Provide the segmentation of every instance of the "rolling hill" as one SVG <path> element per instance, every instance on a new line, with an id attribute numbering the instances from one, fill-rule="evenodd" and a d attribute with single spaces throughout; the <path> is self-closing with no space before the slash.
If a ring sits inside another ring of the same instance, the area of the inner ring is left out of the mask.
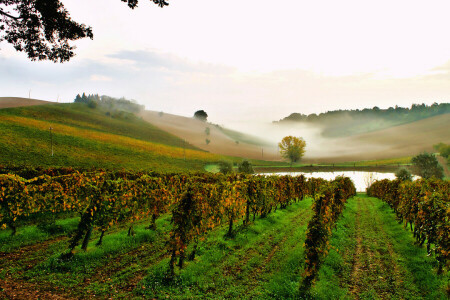
<path id="1" fill-rule="evenodd" d="M 367 160 L 384 159 L 398 157 L 414 156 L 424 151 L 433 152 L 433 145 L 441 142 L 450 143 L 450 113 L 437 116 L 428 118 L 419 121 L 370 132 L 342 138 L 329 139 L 325 139 L 323 144 L 325 148 L 323 153 L 318 152 L 316 156 L 311 157 L 309 161 L 320 162 L 337 162 Z"/>
<path id="2" fill-rule="evenodd" d="M 396 126 L 348 136 L 328 138 L 320 134 L 320 129 L 313 126 L 305 127 L 297 123 L 270 124 L 262 130 L 266 137 L 271 136 L 273 144 L 255 136 L 232 130 L 191 118 L 153 111 L 142 111 L 137 115 L 125 112 L 111 113 L 103 107 L 92 108 L 82 103 L 58 104 L 37 100 L 18 98 L 0 98 L 0 129 L 2 133 L 0 140 L 0 164 L 24 164 L 50 166 L 65 166 L 152 169 L 171 171 L 184 170 L 201 170 L 205 164 L 224 159 L 236 162 L 242 160 L 236 157 L 258 160 L 265 159 L 261 164 L 270 164 L 280 160 L 276 147 L 276 142 L 285 135 L 304 136 L 307 142 L 307 149 L 303 162 L 308 163 L 333 163 L 410 157 L 424 151 L 433 151 L 432 146 L 440 142 L 450 143 L 450 113 L 443 114 Z M 51 157 L 51 144 L 50 127 L 52 128 L 55 155 Z"/>
<path id="3" fill-rule="evenodd" d="M 206 163 L 219 161 L 222 157 L 214 154 L 208 153 L 146 122 L 130 113 L 110 114 L 101 109 L 91 109 L 87 105 L 74 103 L 38 105 L 43 103 L 36 101 L 28 101 L 17 98 L 17 103 L 2 98 L 0 102 L 4 104 L 0 110 L 0 130 L 2 134 L 0 138 L 0 164 L 19 164 L 49 166 L 67 166 L 117 168 L 150 169 L 169 171 L 192 170 L 201 170 Z M 53 142 L 54 156 L 50 154 Z M 8 105 L 16 107 L 4 108 Z M 33 106 L 22 106 L 28 104 Z"/>
<path id="4" fill-rule="evenodd" d="M 272 144 L 263 140 L 260 138 L 232 130 L 227 129 L 220 126 L 204 122 L 197 119 L 153 111 L 142 111 L 139 115 L 146 121 L 180 138 L 185 140 L 196 147 L 212 153 L 229 156 L 242 157 L 250 159 L 279 160 L 279 157 L 276 152 L 276 142 Z M 209 128 L 209 134 L 206 133 L 206 128 Z M 206 140 L 207 138 L 210 142 L 207 144 Z"/>
<path id="5" fill-rule="evenodd" d="M 16 97 L 0 97 L 0 109 L 3 108 L 19 107 L 26 106 L 31 106 L 47 104 L 51 104 L 52 102 L 41 100 Z"/>

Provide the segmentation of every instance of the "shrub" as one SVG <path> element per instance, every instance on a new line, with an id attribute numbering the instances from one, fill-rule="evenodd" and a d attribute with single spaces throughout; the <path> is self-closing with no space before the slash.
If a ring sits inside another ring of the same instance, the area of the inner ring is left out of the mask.
<path id="1" fill-rule="evenodd" d="M 219 172 L 225 174 L 232 173 L 233 171 L 232 164 L 230 162 L 226 161 L 222 161 L 220 162 L 219 163 Z"/>
<path id="2" fill-rule="evenodd" d="M 412 158 L 412 164 L 416 167 L 418 171 L 420 176 L 426 179 L 433 177 L 440 179 L 444 178 L 443 168 L 439 164 L 436 158 L 433 154 L 424 152 L 424 153 L 418 155 Z"/>
<path id="3" fill-rule="evenodd" d="M 398 179 L 402 181 L 410 181 L 412 180 L 412 176 L 411 172 L 408 169 L 404 168 L 400 168 L 395 174 L 397 178 Z"/>
<path id="4" fill-rule="evenodd" d="M 245 160 L 243 162 L 238 165 L 238 169 L 239 173 L 253 174 L 254 172 L 252 165 L 249 161 Z"/>

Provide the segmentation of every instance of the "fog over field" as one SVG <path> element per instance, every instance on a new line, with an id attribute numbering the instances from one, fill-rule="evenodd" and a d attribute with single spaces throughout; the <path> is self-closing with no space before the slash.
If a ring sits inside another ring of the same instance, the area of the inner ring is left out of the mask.
<path id="1" fill-rule="evenodd" d="M 450 41 L 448 37 L 450 5 L 448 1 L 380 1 L 369 3 L 351 0 L 341 1 L 284 1 L 281 6 L 272 1 L 253 0 L 237 3 L 197 0 L 177 1 L 162 9 L 149 2 L 139 2 L 139 7 L 131 11 L 120 0 L 64 0 L 64 4 L 73 19 L 93 27 L 94 40 L 84 39 L 74 42 L 76 56 L 62 65 L 44 61 L 32 62 L 4 41 L 0 45 L 0 96 L 28 97 L 50 101 L 71 102 L 77 93 L 97 94 L 136 99 L 148 109 L 190 117 L 198 108 L 207 111 L 211 122 L 237 128 L 234 124 L 248 120 L 254 122 L 269 122 L 283 118 L 293 112 L 308 113 L 322 113 L 329 110 L 372 107 L 409 106 L 414 103 L 450 102 Z"/>

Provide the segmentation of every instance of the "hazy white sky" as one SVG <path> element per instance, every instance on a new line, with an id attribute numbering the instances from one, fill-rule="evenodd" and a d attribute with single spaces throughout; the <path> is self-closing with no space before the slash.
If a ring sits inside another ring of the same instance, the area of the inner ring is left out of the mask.
<path id="1" fill-rule="evenodd" d="M 303 1 L 229 0 L 225 1 L 201 0 L 170 0 L 170 6 L 161 9 L 146 0 L 141 0 L 138 9 L 130 10 L 121 0 L 62 0 L 75 20 L 93 26 L 94 39 L 77 42 L 77 56 L 68 63 L 29 62 L 24 54 L 14 52 L 9 44 L 0 44 L 0 96 L 27 96 L 30 89 L 32 97 L 40 99 L 71 101 L 77 93 L 96 93 L 137 99 L 149 109 L 191 116 L 196 109 L 203 109 L 208 112 L 211 121 L 222 124 L 230 124 L 242 118 L 268 121 L 277 120 L 293 112 L 310 113 L 336 109 L 373 107 L 408 106 L 414 103 L 450 102 L 450 1 L 380 1 Z"/>

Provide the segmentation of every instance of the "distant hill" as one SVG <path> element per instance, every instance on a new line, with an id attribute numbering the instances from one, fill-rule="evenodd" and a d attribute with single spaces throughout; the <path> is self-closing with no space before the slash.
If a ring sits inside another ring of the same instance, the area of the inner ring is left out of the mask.
<path id="1" fill-rule="evenodd" d="M 153 111 L 144 111 L 139 114 L 143 119 L 156 126 L 180 138 L 185 140 L 194 146 L 209 152 L 224 155 L 253 159 L 278 160 L 277 147 L 275 143 L 272 144 L 257 137 L 233 130 L 227 129 L 217 125 L 201 121 L 197 119 L 170 114 Z"/>
<path id="2" fill-rule="evenodd" d="M 54 103 L 52 102 L 40 100 L 16 97 L 0 97 L 0 109 L 3 108 L 19 107 L 26 106 L 30 106 L 48 104 Z"/>
<path id="3" fill-rule="evenodd" d="M 14 107 L 0 109 L 0 164 L 20 164 L 50 166 L 68 166 L 91 167 L 149 169 L 168 171 L 173 171 L 202 169 L 206 163 L 220 160 L 221 156 L 208 153 L 181 139 L 152 125 L 131 113 L 120 111 L 111 112 L 101 107 L 91 107 L 82 103 L 36 105 L 40 102 L 29 102 L 29 99 L 15 98 L 10 98 L 9 105 Z M 51 156 L 51 142 L 53 138 L 54 157 Z M 22 106 L 28 103 L 35 106 Z M 6 107 L 7 101 L 0 101 L 4 103 Z"/>
<path id="4" fill-rule="evenodd" d="M 275 123 L 287 125 L 292 122 L 309 124 L 321 128 L 323 137 L 342 137 L 375 131 L 413 122 L 440 115 L 450 113 L 450 103 L 443 103 L 439 104 L 435 103 L 429 106 L 424 104 L 413 104 L 410 109 L 396 106 L 386 109 L 382 109 L 375 107 L 371 109 L 355 110 L 343 110 L 329 111 L 325 113 L 305 115 L 300 113 L 294 113 L 287 117 Z"/>
<path id="5" fill-rule="evenodd" d="M 450 114 L 444 114 L 421 120 L 376 131 L 344 137 L 323 139 L 323 143 L 321 149 L 309 153 L 309 162 L 338 162 L 368 160 L 383 159 L 414 156 L 424 151 L 433 152 L 433 145 L 442 142 L 450 144 Z"/>

